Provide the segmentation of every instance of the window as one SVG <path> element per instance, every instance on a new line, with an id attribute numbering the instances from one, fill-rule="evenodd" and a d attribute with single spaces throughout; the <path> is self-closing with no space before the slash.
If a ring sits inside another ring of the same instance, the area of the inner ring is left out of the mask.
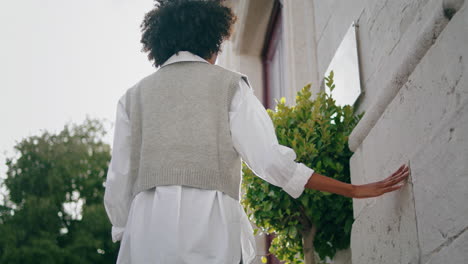
<path id="1" fill-rule="evenodd" d="M 356 33 L 356 29 L 357 25 L 353 22 L 336 51 L 334 56 L 328 68 L 325 73 L 325 77 L 329 75 L 330 71 L 333 70 L 335 87 L 331 93 L 331 95 L 336 102 L 336 104 L 340 106 L 349 105 L 353 106 L 361 94 L 360 78 L 357 46 Z M 330 91 L 327 86 L 322 83 L 327 93 L 330 94 Z"/>
<path id="2" fill-rule="evenodd" d="M 276 105 L 275 99 L 279 99 L 286 96 L 285 81 L 284 46 L 282 23 L 282 4 L 276 0 L 273 6 L 272 13 L 268 27 L 262 54 L 262 61 L 264 82 L 263 101 L 265 108 L 275 109 Z"/>

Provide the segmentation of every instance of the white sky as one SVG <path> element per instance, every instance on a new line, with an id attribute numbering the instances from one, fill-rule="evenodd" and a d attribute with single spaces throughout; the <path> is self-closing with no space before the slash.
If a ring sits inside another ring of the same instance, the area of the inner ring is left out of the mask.
<path id="1" fill-rule="evenodd" d="M 42 130 L 58 132 L 68 123 L 82 123 L 87 116 L 106 120 L 109 134 L 104 139 L 110 144 L 113 136 L 112 126 L 114 122 L 117 101 L 129 87 L 145 76 L 156 70 L 141 51 L 140 30 L 139 26 L 145 13 L 153 8 L 153 0 L 26 0 L 0 0 L 0 112 L 1 116 L 0 137 L 0 183 L 6 176 L 5 158 L 14 155 L 13 146 L 24 137 L 41 134 Z"/>

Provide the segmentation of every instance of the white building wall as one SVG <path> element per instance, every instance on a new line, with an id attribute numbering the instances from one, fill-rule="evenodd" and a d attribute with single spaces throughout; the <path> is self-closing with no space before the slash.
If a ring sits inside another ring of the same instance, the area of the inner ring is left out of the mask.
<path id="1" fill-rule="evenodd" d="M 353 199 L 355 221 L 352 228 L 351 249 L 339 252 L 334 263 L 384 263 L 468 263 L 468 223 L 468 108 L 468 12 L 464 0 L 357 0 L 353 1 L 335 0 L 282 0 L 286 49 L 288 102 L 294 103 L 296 92 L 308 83 L 312 83 L 313 91 L 318 91 L 324 74 L 351 22 L 356 21 L 361 82 L 363 93 L 356 104 L 357 113 L 367 112 L 350 137 L 350 149 L 355 152 L 350 161 L 352 183 L 362 184 L 383 179 L 403 163 L 408 162 L 412 171 L 407 185 L 399 191 L 370 199 Z M 227 42 L 217 63 L 247 74 L 251 80 L 257 96 L 261 99 L 263 85 L 260 52 L 273 0 L 231 0 L 231 4 L 241 17 L 233 39 Z M 443 13 L 448 11 L 457 11 L 450 21 Z"/>
<path id="2" fill-rule="evenodd" d="M 317 1 L 315 5 L 316 32 L 319 76 L 323 75 L 338 45 L 352 20 L 357 21 L 362 87 L 364 93 L 357 105 L 357 112 L 366 111 L 366 115 L 350 136 L 350 148 L 355 152 L 351 159 L 351 175 L 353 184 L 362 184 L 383 179 L 403 163 L 408 162 L 411 168 L 411 175 L 407 185 L 399 191 L 370 199 L 354 199 L 354 215 L 356 219 L 352 231 L 351 245 L 352 263 L 468 263 L 468 237 L 466 233 L 468 214 L 468 169 L 466 163 L 468 159 L 467 93 L 468 13 L 462 1 L 423 0 L 333 1 Z M 451 20 L 443 16 L 449 8 L 460 9 Z"/>

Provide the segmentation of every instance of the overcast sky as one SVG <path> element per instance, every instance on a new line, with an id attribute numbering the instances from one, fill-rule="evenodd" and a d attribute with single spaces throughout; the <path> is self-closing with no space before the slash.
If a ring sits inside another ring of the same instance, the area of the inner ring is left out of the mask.
<path id="1" fill-rule="evenodd" d="M 105 139 L 110 144 L 113 136 L 112 126 L 114 121 L 117 101 L 129 87 L 145 76 L 156 70 L 147 59 L 146 54 L 141 52 L 140 33 L 139 26 L 145 13 L 153 8 L 153 0 L 0 0 L 0 108 L 1 118 L 0 141 L 0 183 L 6 176 L 5 158 L 14 155 L 13 146 L 24 137 L 41 134 L 43 130 L 58 132 L 68 123 L 82 123 L 87 116 L 107 120 L 109 132 Z"/>

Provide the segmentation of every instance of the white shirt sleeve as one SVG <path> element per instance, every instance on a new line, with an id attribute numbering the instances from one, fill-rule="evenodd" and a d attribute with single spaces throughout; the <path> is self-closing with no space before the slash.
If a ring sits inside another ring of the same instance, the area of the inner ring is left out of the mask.
<path id="1" fill-rule="evenodd" d="M 231 108 L 229 113 L 231 132 L 234 146 L 244 161 L 255 174 L 266 181 L 281 188 L 294 198 L 298 198 L 305 189 L 305 185 L 312 174 L 315 171 L 302 163 L 295 162 L 296 154 L 293 149 L 278 143 L 273 123 L 265 108 L 255 95 L 251 87 L 242 78 L 239 84 L 239 88 L 236 92 L 231 103 Z"/>
<path id="2" fill-rule="evenodd" d="M 130 149 L 130 122 L 125 110 L 125 105 L 124 94 L 119 100 L 116 111 L 116 117 L 112 150 L 111 159 L 108 170 L 105 185 L 104 203 L 107 214 L 112 224 L 112 241 L 115 242 L 120 241 L 124 232 L 131 203 L 131 188 L 132 188 L 129 175 Z"/>

